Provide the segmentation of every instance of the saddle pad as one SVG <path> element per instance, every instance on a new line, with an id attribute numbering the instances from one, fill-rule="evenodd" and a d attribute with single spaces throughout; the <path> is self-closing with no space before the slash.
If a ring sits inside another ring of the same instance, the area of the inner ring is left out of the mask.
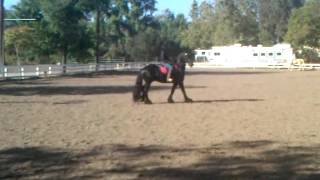
<path id="1" fill-rule="evenodd" d="M 168 72 L 168 70 L 166 66 L 161 65 L 159 68 L 160 68 L 160 72 L 163 74 L 167 74 Z"/>

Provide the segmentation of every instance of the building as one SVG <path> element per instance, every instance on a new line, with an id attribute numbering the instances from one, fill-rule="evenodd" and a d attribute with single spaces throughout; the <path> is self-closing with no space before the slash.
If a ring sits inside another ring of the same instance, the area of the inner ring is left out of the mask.
<path id="1" fill-rule="evenodd" d="M 203 49 L 199 49 L 195 50 L 195 61 L 198 63 L 204 63 L 217 66 L 243 67 L 257 67 L 280 66 L 290 66 L 295 57 L 293 50 L 290 44 L 278 44 L 271 47 L 266 47 L 259 45 L 255 47 L 251 46 L 241 46 L 241 44 L 236 44 L 231 46 L 221 46 L 213 47 L 210 49 L 205 50 Z"/>

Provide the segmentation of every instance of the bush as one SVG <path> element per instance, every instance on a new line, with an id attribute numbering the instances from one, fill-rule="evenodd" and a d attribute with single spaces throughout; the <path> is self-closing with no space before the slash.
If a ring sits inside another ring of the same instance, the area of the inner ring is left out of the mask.
<path id="1" fill-rule="evenodd" d="M 311 63 L 320 63 L 320 58 L 319 53 L 318 51 L 314 49 L 304 48 L 301 52 L 297 54 L 297 58 L 301 58 L 305 60 L 306 62 Z"/>

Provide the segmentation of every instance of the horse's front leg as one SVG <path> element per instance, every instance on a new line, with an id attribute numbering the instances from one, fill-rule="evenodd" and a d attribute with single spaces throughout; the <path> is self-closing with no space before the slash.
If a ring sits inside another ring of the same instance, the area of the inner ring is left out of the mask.
<path id="1" fill-rule="evenodd" d="M 146 82 L 145 86 L 144 87 L 144 94 L 143 92 L 144 96 L 144 103 L 147 104 L 152 104 L 152 103 L 148 96 L 148 92 L 150 88 L 151 84 L 151 82 Z"/>
<path id="2" fill-rule="evenodd" d="M 180 82 L 179 85 L 182 91 L 185 101 L 186 102 L 193 102 L 193 100 L 186 95 L 185 86 L 184 88 L 184 83 L 182 82 Z"/>
<path id="3" fill-rule="evenodd" d="M 173 99 L 173 95 L 177 86 L 177 83 L 174 83 L 172 87 L 171 92 L 168 98 L 168 103 L 174 103 Z"/>

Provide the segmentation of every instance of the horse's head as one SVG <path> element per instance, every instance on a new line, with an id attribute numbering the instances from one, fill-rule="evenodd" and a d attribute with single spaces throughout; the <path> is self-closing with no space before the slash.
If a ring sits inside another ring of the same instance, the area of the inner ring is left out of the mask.
<path id="1" fill-rule="evenodd" d="M 187 64 L 190 65 L 188 66 L 192 68 L 194 64 L 193 61 L 194 63 L 193 57 L 191 57 L 192 55 L 192 53 L 188 54 L 189 53 L 185 53 L 187 61 Z"/>
<path id="2" fill-rule="evenodd" d="M 177 58 L 177 63 L 183 64 L 187 64 L 191 67 L 193 67 L 193 58 L 191 58 L 189 53 L 188 53 L 182 52 L 184 53 L 180 53 Z"/>

